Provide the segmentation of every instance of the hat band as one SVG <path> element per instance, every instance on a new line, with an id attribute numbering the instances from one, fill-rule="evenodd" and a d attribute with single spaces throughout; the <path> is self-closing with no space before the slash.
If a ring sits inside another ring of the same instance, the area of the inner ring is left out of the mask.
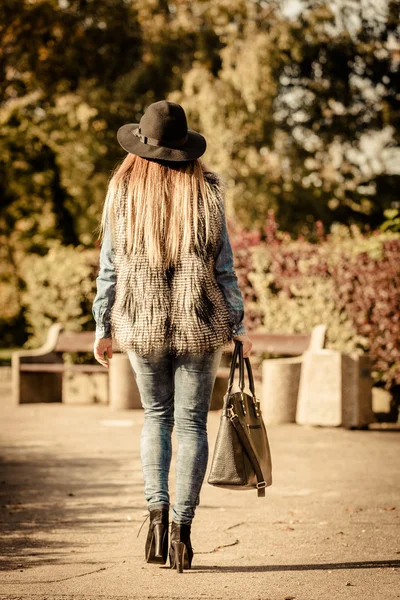
<path id="1" fill-rule="evenodd" d="M 132 131 L 133 135 L 139 138 L 141 142 L 147 145 L 153 146 L 157 146 L 166 147 L 173 149 L 175 148 L 179 148 L 185 144 L 188 140 L 188 133 L 182 138 L 178 140 L 171 140 L 165 141 L 149 137 L 142 134 L 140 127 Z"/>

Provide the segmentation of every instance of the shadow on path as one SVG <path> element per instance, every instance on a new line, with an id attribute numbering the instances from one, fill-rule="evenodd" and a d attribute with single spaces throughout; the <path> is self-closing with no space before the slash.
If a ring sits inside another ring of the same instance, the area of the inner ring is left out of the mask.
<path id="1" fill-rule="evenodd" d="M 215 573 L 228 573 L 253 572 L 294 571 L 325 570 L 355 569 L 396 568 L 400 568 L 400 560 L 384 560 L 380 561 L 361 561 L 337 563 L 302 564 L 283 565 L 231 566 L 217 566 L 204 568 L 193 565 L 191 571 Z"/>
<path id="2" fill-rule="evenodd" d="M 93 544 L 93 535 L 105 534 L 118 523 L 126 522 L 127 514 L 132 515 L 134 511 L 140 511 L 134 520 L 141 521 L 143 509 L 142 496 L 142 484 L 132 482 L 133 468 L 121 471 L 121 467 L 132 462 L 132 456 L 113 458 L 101 455 L 69 457 L 57 456 L 41 451 L 8 454 L 8 448 L 4 447 L 0 450 L 6 458 L 0 457 L 0 570 L 16 569 L 21 562 L 24 569 L 49 564 L 65 564 L 71 562 L 72 553 Z"/>

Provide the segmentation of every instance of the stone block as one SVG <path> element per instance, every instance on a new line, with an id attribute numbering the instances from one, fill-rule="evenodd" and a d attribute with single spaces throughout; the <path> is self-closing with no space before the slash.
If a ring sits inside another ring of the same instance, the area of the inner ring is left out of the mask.
<path id="1" fill-rule="evenodd" d="M 296 411 L 301 369 L 302 356 L 286 358 L 270 359 L 263 360 L 262 367 L 262 384 L 261 407 L 263 413 L 263 417 L 266 424 L 288 423 L 295 422 L 296 418 Z"/>
<path id="2" fill-rule="evenodd" d="M 142 408 L 139 392 L 136 381 L 136 375 L 126 353 L 118 353 L 114 352 L 109 367 L 109 402 L 111 410 L 136 409 Z"/>
<path id="3" fill-rule="evenodd" d="M 372 381 L 370 373 L 370 362 L 368 356 L 355 353 L 345 354 L 333 349 L 324 349 L 317 351 L 307 351 L 303 356 L 296 415 L 296 423 L 303 424 L 329 426 L 343 426 L 349 428 L 357 428 L 364 427 L 375 420 L 372 410 Z"/>

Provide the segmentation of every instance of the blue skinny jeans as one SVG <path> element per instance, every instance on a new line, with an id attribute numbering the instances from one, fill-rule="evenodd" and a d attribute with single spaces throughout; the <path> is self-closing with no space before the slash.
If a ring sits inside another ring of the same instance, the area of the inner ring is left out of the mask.
<path id="1" fill-rule="evenodd" d="M 144 412 L 144 423 L 142 429 L 140 443 L 140 451 L 144 481 L 144 492 L 148 510 L 170 507 L 169 483 L 168 484 L 172 453 L 171 437 L 174 426 L 178 444 L 176 460 L 176 487 L 174 504 L 172 510 L 172 519 L 178 523 L 191 523 L 200 500 L 200 491 L 205 475 L 209 455 L 207 429 L 207 418 L 217 370 L 222 356 L 222 347 L 215 352 L 196 355 L 188 353 L 174 358 L 165 348 L 144 358 L 131 351 L 127 353 L 134 372 Z"/>

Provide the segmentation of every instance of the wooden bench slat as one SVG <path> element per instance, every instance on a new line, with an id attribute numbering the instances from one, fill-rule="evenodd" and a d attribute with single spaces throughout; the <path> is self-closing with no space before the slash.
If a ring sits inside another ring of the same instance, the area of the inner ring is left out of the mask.
<path id="1" fill-rule="evenodd" d="M 311 338 L 311 334 L 272 334 L 257 332 L 250 332 L 249 335 L 253 343 L 252 352 L 278 354 L 288 356 L 292 356 L 301 354 L 306 351 L 309 346 Z M 92 352 L 95 338 L 95 332 L 64 332 L 60 333 L 54 352 Z M 234 342 L 232 342 L 232 351 L 234 347 Z M 117 352 L 117 348 L 112 348 Z"/>
<path id="2" fill-rule="evenodd" d="M 286 356 L 292 356 L 299 355 L 306 351 L 309 346 L 311 339 L 311 334 L 269 334 L 250 332 L 249 336 L 252 342 L 252 352 L 261 353 L 279 354 Z"/>
<path id="3" fill-rule="evenodd" d="M 88 332 L 64 332 L 60 333 L 57 342 L 55 349 L 56 352 L 92 352 L 95 338 L 95 332 L 90 331 Z"/>
<path id="4" fill-rule="evenodd" d="M 71 332 L 69 331 L 60 333 L 54 350 L 56 352 L 93 352 L 93 347 L 95 339 L 95 331 L 81 332 Z M 113 347 L 114 352 L 118 352 L 118 348 L 114 342 Z"/>
<path id="5" fill-rule="evenodd" d="M 65 365 L 61 363 L 48 363 L 36 364 L 22 363 L 20 366 L 20 370 L 25 372 L 48 373 L 62 373 L 68 371 L 89 373 L 104 372 L 108 372 L 108 369 L 100 365 L 83 365 L 79 364 L 73 365 Z M 217 371 L 217 377 L 229 378 L 230 367 L 219 367 Z M 252 369 L 254 378 L 257 379 L 261 379 L 261 373 L 256 369 Z M 236 368 L 235 377 L 238 377 L 238 368 Z M 244 375 L 247 376 L 247 370 Z"/>
<path id="6" fill-rule="evenodd" d="M 88 373 L 108 372 L 107 368 L 101 365 L 81 364 L 77 364 L 71 365 L 60 363 L 30 363 L 20 363 L 20 370 L 26 372 L 47 373 L 62 373 L 68 371 Z"/>
<path id="7" fill-rule="evenodd" d="M 250 332 L 249 335 L 253 343 L 252 351 L 288 355 L 302 354 L 308 348 L 311 338 L 311 334 L 271 334 L 259 332 Z M 55 349 L 56 352 L 92 352 L 95 338 L 95 332 L 90 332 L 66 332 L 60 333 Z"/>
<path id="8" fill-rule="evenodd" d="M 42 364 L 34 363 L 33 364 L 27 363 L 20 363 L 20 370 L 26 372 L 61 373 L 66 371 L 85 372 L 85 373 L 108 372 L 108 369 L 100 365 L 86 365 L 82 364 L 68 365 L 61 363 L 40 363 Z M 217 377 L 228 377 L 230 372 L 230 367 L 219 367 L 217 371 Z M 252 369 L 255 378 L 261 378 L 261 373 L 259 373 L 257 369 Z M 235 376 L 237 376 L 238 368 L 237 366 Z"/>
<path id="9" fill-rule="evenodd" d="M 311 338 L 311 334 L 272 334 L 261 332 L 252 332 L 249 334 L 252 341 L 252 353 L 257 353 L 276 354 L 284 356 L 291 356 L 300 355 L 308 349 Z M 93 352 L 93 346 L 95 338 L 95 331 L 83 332 L 62 331 L 59 335 L 54 351 L 59 353 L 64 352 Z M 86 365 L 80 364 L 70 365 L 66 365 L 62 363 L 41 363 L 39 355 L 36 362 L 25 363 L 21 362 L 20 367 L 21 371 L 42 373 L 62 373 L 68 370 L 70 371 L 90 373 L 105 372 L 109 370 L 101 365 Z M 217 374 L 218 377 L 229 377 L 230 367 L 219 367 Z M 261 369 L 253 369 L 253 374 L 256 379 L 262 380 Z M 234 345 L 234 341 L 231 342 L 231 350 L 233 353 Z M 114 352 L 119 350 L 113 346 Z"/>

